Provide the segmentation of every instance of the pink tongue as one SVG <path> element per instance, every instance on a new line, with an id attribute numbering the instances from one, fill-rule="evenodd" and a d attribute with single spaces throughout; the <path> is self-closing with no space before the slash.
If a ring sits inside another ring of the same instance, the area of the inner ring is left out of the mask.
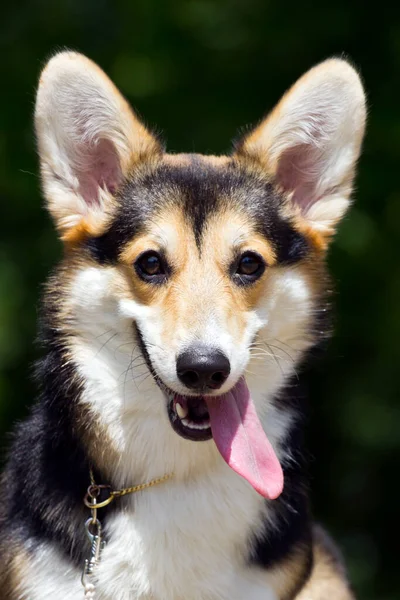
<path id="1" fill-rule="evenodd" d="M 269 499 L 275 499 L 281 494 L 283 487 L 283 474 L 281 466 L 271 445 L 267 438 L 259 420 L 245 380 L 241 378 L 234 388 L 228 393 L 219 397 L 205 397 L 209 412 L 213 437 L 218 449 L 226 463 L 236 472 L 247 480 L 259 494 Z"/>

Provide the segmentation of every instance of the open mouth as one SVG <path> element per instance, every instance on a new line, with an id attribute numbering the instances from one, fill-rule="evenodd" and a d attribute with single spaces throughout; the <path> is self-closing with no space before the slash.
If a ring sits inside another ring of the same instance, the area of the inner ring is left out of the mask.
<path id="1" fill-rule="evenodd" d="M 283 487 L 283 471 L 273 447 L 267 437 L 260 421 L 245 378 L 241 377 L 230 391 L 218 396 L 185 396 L 174 392 L 166 386 L 157 375 L 152 365 L 140 331 L 136 326 L 140 346 L 150 371 L 158 385 L 168 399 L 168 413 L 171 425 L 176 433 L 189 441 L 204 441 L 212 438 L 221 456 L 231 469 L 246 480 L 259 494 L 269 499 L 275 499 L 281 494 Z"/>
<path id="2" fill-rule="evenodd" d="M 184 438 L 193 441 L 205 441 L 212 438 L 212 434 L 210 416 L 204 396 L 185 396 L 177 394 L 161 385 L 168 398 L 168 415 L 172 426 L 175 432 Z"/>
<path id="3" fill-rule="evenodd" d="M 174 431 L 182 437 L 191 441 L 204 441 L 213 438 L 217 448 L 225 462 L 235 471 L 244 478 L 264 497 L 274 499 L 280 495 L 283 485 L 283 475 L 282 468 L 271 444 L 266 436 L 258 417 L 245 379 L 242 377 L 230 391 L 222 395 L 216 396 L 185 396 L 174 392 L 168 388 L 158 379 L 158 384 L 168 399 L 168 415 Z"/>

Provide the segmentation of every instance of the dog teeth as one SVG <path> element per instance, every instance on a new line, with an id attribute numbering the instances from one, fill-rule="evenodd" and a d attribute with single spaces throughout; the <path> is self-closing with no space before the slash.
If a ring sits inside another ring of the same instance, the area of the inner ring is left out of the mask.
<path id="1" fill-rule="evenodd" d="M 195 429 L 200 430 L 208 429 L 210 426 L 210 422 L 196 423 L 186 418 L 182 418 L 182 424 L 187 427 L 191 429 Z"/>
<path id="2" fill-rule="evenodd" d="M 187 407 L 183 407 L 180 403 L 177 402 L 175 408 L 177 414 L 181 420 L 188 420 L 184 418 L 188 417 L 187 416 L 189 411 Z"/>

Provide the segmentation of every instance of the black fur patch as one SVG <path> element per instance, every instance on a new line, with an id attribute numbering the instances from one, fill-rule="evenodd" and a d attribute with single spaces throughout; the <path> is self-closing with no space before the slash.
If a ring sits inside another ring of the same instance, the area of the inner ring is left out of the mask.
<path id="1" fill-rule="evenodd" d="M 80 565 L 89 548 L 83 524 L 90 514 L 82 501 L 89 483 L 89 461 L 79 433 L 84 416 L 78 406 L 82 383 L 66 351 L 65 343 L 57 325 L 57 314 L 58 297 L 57 286 L 53 284 L 51 295 L 47 294 L 40 331 L 40 341 L 45 350 L 44 356 L 37 364 L 36 375 L 40 390 L 39 402 L 33 407 L 30 417 L 17 428 L 0 488 L 0 539 L 20 539 L 25 549 L 34 552 L 37 544 L 44 540 L 53 541 L 76 565 Z"/>
<path id="2" fill-rule="evenodd" d="M 112 224 L 107 232 L 101 236 L 87 241 L 86 246 L 93 258 L 102 264 L 115 262 L 124 246 L 149 224 L 159 211 L 169 206 L 178 206 L 193 230 L 199 251 L 201 251 L 202 235 L 205 225 L 212 214 L 225 207 L 231 206 L 249 216 L 254 223 L 255 229 L 271 242 L 276 252 L 279 264 L 289 264 L 300 260 L 306 256 L 308 249 L 307 241 L 292 225 L 289 221 L 281 216 L 280 209 L 284 200 L 271 183 L 249 172 L 233 161 L 226 166 L 220 167 L 213 166 L 197 155 L 190 155 L 189 164 L 182 166 L 174 166 L 162 164 L 150 172 L 132 179 L 123 186 L 118 197 L 119 208 Z"/>
<path id="3" fill-rule="evenodd" d="M 306 395 L 298 381 L 293 378 L 275 400 L 276 405 L 283 411 L 290 410 L 298 416 L 283 444 L 291 459 L 282 465 L 284 473 L 284 490 L 280 497 L 272 502 L 268 502 L 269 506 L 278 516 L 278 524 L 276 528 L 269 527 L 266 535 L 256 532 L 256 542 L 253 548 L 252 561 L 261 566 L 268 568 L 282 561 L 287 554 L 288 549 L 296 545 L 302 545 L 307 548 L 311 546 L 311 520 L 308 496 L 309 492 L 308 485 L 308 458 L 305 450 L 304 431 L 306 423 Z"/>
<path id="4" fill-rule="evenodd" d="M 307 406 L 307 395 L 304 388 L 297 378 L 292 379 L 275 400 L 276 405 L 284 411 L 289 409 L 296 414 L 297 418 L 283 443 L 291 459 L 282 465 L 284 473 L 284 490 L 280 497 L 274 501 L 268 501 L 268 510 L 274 513 L 272 517 L 275 521 L 275 526 L 271 526 L 267 520 L 264 525 L 264 529 L 260 528 L 253 535 L 251 546 L 250 564 L 266 569 L 282 566 L 294 551 L 300 553 L 303 561 L 303 571 L 298 577 L 297 581 L 293 580 L 296 586 L 292 593 L 293 598 L 305 583 L 310 575 L 313 565 L 312 520 L 309 503 L 309 488 L 308 455 L 305 449 L 304 431 L 306 424 L 308 411 Z"/>
<path id="5" fill-rule="evenodd" d="M 109 232 L 107 233 L 101 236 L 89 238 L 85 243 L 85 246 L 92 258 L 101 265 L 117 263 L 118 257 L 118 243 L 112 239 Z"/>

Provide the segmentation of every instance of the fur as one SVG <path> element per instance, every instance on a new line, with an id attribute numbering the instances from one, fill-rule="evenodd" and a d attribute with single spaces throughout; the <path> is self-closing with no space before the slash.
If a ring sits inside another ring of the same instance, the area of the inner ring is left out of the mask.
<path id="1" fill-rule="evenodd" d="M 71 600 L 83 596 L 80 577 L 88 547 L 83 526 L 89 514 L 83 502 L 91 465 L 97 481 L 119 489 L 173 472 L 171 480 L 132 496 L 128 496 L 99 511 L 107 544 L 96 572 L 96 597 L 100 600 L 293 600 L 351 599 L 343 568 L 325 535 L 313 525 L 308 498 L 307 456 L 302 433 L 307 415 L 306 400 L 298 378 L 306 359 L 329 335 L 326 252 L 336 225 L 350 203 L 351 187 L 364 129 L 365 103 L 359 76 L 346 61 L 332 59 L 312 69 L 290 90 L 270 116 L 238 143 L 230 157 L 166 154 L 160 142 L 140 122 L 105 74 L 85 56 L 65 51 L 51 59 L 40 78 L 35 115 L 44 194 L 65 249 L 64 259 L 48 282 L 42 304 L 40 334 L 44 352 L 36 370 L 40 396 L 29 418 L 17 428 L 0 490 L 0 584 L 4 600 Z M 225 464 L 212 441 L 194 442 L 177 435 L 169 421 L 166 397 L 158 382 L 179 394 L 189 393 L 177 375 L 176 357 L 198 342 L 229 357 L 230 373 L 214 396 L 229 391 L 244 374 L 259 416 L 284 470 L 285 488 L 278 500 L 266 500 Z M 261 277 L 250 285 L 235 276 L 237 262 L 246 250 L 258 253 L 267 265 Z M 136 261 L 150 248 L 165 262 L 165 276 L 157 285 L 140 276 Z"/>

